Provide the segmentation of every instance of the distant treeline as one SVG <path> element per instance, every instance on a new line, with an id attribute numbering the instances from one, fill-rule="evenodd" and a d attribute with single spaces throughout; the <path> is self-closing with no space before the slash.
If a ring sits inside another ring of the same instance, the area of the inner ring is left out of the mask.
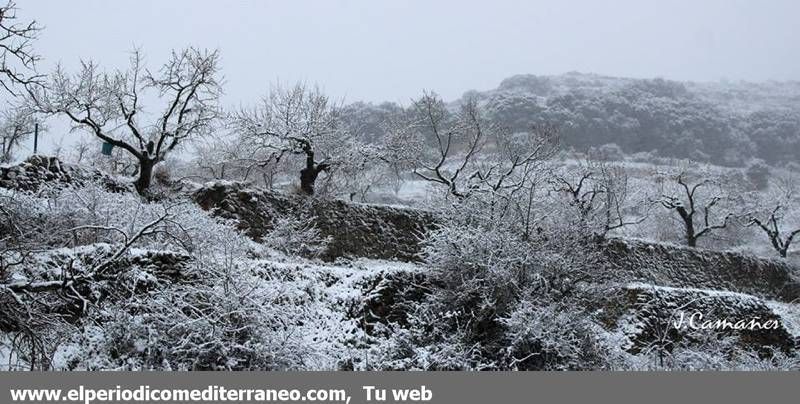
<path id="1" fill-rule="evenodd" d="M 653 79 L 615 78 L 575 73 L 559 76 L 518 75 L 504 80 L 497 89 L 484 92 L 472 91 L 498 120 L 516 131 L 525 131 L 535 124 L 547 123 L 559 125 L 562 146 L 580 151 L 613 143 L 626 154 L 647 153 L 662 157 L 685 158 L 729 166 L 741 166 L 754 159 L 762 159 L 773 165 L 783 165 L 797 161 L 800 151 L 800 83 L 690 83 Z M 371 141 L 378 141 L 384 134 L 382 122 L 403 108 L 393 103 L 373 104 L 357 103 L 347 106 L 348 117 Z"/>

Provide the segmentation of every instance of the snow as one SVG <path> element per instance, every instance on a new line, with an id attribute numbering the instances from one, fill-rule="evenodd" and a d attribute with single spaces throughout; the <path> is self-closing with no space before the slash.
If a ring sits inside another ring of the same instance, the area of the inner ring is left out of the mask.
<path id="1" fill-rule="evenodd" d="M 231 223 L 211 218 L 207 213 L 190 204 L 177 219 L 189 235 L 194 249 L 184 252 L 193 271 L 208 271 L 210 278 L 221 282 L 222 278 L 216 271 L 227 271 L 246 279 L 242 283 L 254 288 L 274 312 L 265 317 L 267 323 L 274 317 L 283 322 L 287 336 L 302 341 L 302 361 L 295 365 L 304 369 L 322 370 L 339 369 L 343 363 L 352 363 L 356 370 L 369 368 L 370 357 L 383 344 L 396 342 L 390 332 L 367 332 L 363 312 L 365 305 L 383 292 L 376 285 L 388 275 L 400 273 L 420 274 L 430 270 L 420 264 L 364 258 L 326 262 L 287 255 L 256 243 L 234 229 Z M 164 205 L 159 202 L 138 205 L 134 195 L 97 193 L 85 204 L 97 209 L 84 211 L 70 210 L 49 212 L 54 217 L 68 216 L 78 222 L 99 219 L 116 227 L 130 229 L 148 221 L 146 214 L 160 213 Z M 744 293 L 691 286 L 727 287 L 727 279 L 715 278 L 704 284 L 699 277 L 689 277 L 686 287 L 656 286 L 643 282 L 626 283 L 624 289 L 660 292 L 675 301 L 683 301 L 698 297 L 723 300 L 731 309 L 761 305 L 763 300 Z M 119 243 L 108 237 L 109 242 L 50 249 L 33 255 L 31 267 L 11 274 L 11 281 L 17 283 L 39 280 L 59 279 L 62 275 L 60 266 L 46 264 L 71 258 L 96 257 L 115 251 Z M 84 358 L 81 368 L 104 368 L 97 350 L 111 338 L 107 329 L 82 323 L 79 338 L 59 346 L 54 359 L 55 368 L 66 369 L 76 356 Z M 629 336 L 642 333 L 645 325 L 635 312 L 627 311 L 618 318 L 615 329 L 597 331 L 601 338 L 609 339 L 611 345 L 627 349 L 633 344 Z M 647 245 L 642 256 L 654 255 L 657 249 L 668 250 L 664 261 L 684 269 L 690 264 L 709 270 L 711 252 Z M 800 309 L 797 304 L 771 301 L 765 303 L 781 317 L 785 327 L 795 336 L 800 335 Z M 155 252 L 181 251 L 181 245 L 160 240 L 138 243 L 126 252 L 127 257 L 148 257 Z M 395 200 L 419 201 L 430 196 L 430 184 L 417 180 L 405 182 Z M 138 284 L 157 284 L 159 273 L 149 272 L 149 268 L 125 267 L 127 280 L 134 282 L 133 293 Z M 664 271 L 664 267 L 637 262 L 637 269 L 660 271 L 665 276 L 653 282 L 668 282 L 677 278 L 676 272 Z M 147 351 L 150 342 L 133 333 L 130 342 L 133 353 Z M 340 227 L 371 227 L 370 221 L 356 213 Z M 25 200 L 45 211 L 50 199 L 27 195 Z M 205 182 L 204 187 L 239 187 L 239 183 L 231 181 Z M 163 297 L 161 290 L 152 290 L 152 295 L 142 298 L 145 306 Z M 0 339 L 0 363 L 8 361 L 7 345 Z M 86 195 L 73 196 L 65 202 L 84 209 L 80 203 Z M 644 171 L 648 167 L 626 162 L 627 169 Z M 146 328 L 148 324 L 136 324 L 142 318 L 135 317 L 129 324 Z M 758 274 L 744 280 L 750 283 L 758 283 Z M 0 195 L 16 196 L 12 191 L 0 190 Z M 426 355 L 425 349 L 413 347 L 421 357 Z M 258 202 L 257 194 L 249 194 L 247 200 Z M 209 287 L 217 291 L 223 288 L 216 282 Z M 236 366 L 236 358 L 229 358 L 228 366 Z M 624 259 L 641 259 L 628 252 Z M 638 241 L 621 240 L 630 247 Z M 78 261 L 74 270 L 84 269 Z M 400 209 L 411 211 L 408 206 L 396 206 Z M 479 243 L 487 239 L 481 233 Z M 575 162 L 567 160 L 565 167 Z"/>
<path id="2" fill-rule="evenodd" d="M 773 301 L 767 301 L 766 304 L 771 309 L 780 317 L 782 326 L 795 338 L 800 338 L 800 304 L 794 303 L 789 303 Z"/>
<path id="3" fill-rule="evenodd" d="M 729 298 L 749 300 L 757 300 L 758 298 L 747 294 L 722 290 L 716 290 L 685 287 L 680 287 L 658 286 L 640 282 L 633 282 L 626 284 L 624 288 L 642 290 L 652 290 L 656 292 L 671 293 L 685 295 L 689 293 L 702 295 L 711 298 L 717 297 L 722 298 Z"/>
<path id="4" fill-rule="evenodd" d="M 334 370 L 341 361 L 351 359 L 359 359 L 368 356 L 370 350 L 377 342 L 376 338 L 365 333 L 358 319 L 347 316 L 355 307 L 359 307 L 368 296 L 365 296 L 365 286 L 378 277 L 397 272 L 413 272 L 424 271 L 422 267 L 410 263 L 369 259 L 361 259 L 339 264 L 331 264 L 302 260 L 284 256 L 282 260 L 257 260 L 251 263 L 270 278 L 266 282 L 279 290 L 281 294 L 301 305 L 303 311 L 310 315 L 303 317 L 306 321 L 297 331 L 308 346 L 313 348 L 312 358 L 307 365 L 309 369 L 322 370 Z"/>

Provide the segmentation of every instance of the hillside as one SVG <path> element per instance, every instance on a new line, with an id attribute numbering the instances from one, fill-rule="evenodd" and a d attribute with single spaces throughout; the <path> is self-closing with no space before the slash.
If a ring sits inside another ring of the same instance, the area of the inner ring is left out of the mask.
<path id="1" fill-rule="evenodd" d="M 4 257 L 0 297 L 1 363 L 59 369 L 522 369 L 606 367 L 617 368 L 699 368 L 763 366 L 791 367 L 797 352 L 800 320 L 798 269 L 784 261 L 766 260 L 744 255 L 616 239 L 580 248 L 597 252 L 585 266 L 573 269 L 560 257 L 555 268 L 574 278 L 582 271 L 596 273 L 584 287 L 601 291 L 565 310 L 572 297 L 564 295 L 561 302 L 524 301 L 506 318 L 494 319 L 482 326 L 475 346 L 467 350 L 427 320 L 445 324 L 461 315 L 453 304 L 440 313 L 437 302 L 453 291 L 476 314 L 487 308 L 467 290 L 449 290 L 453 273 L 442 272 L 446 263 L 430 255 L 430 233 L 447 221 L 435 212 L 289 196 L 229 182 L 177 186 L 168 199 L 144 203 L 129 189 L 102 187 L 106 181 L 82 168 L 37 156 L 17 167 L 3 168 Z M 705 333 L 669 328 L 677 310 L 701 310 L 709 316 L 774 320 L 781 326 L 767 330 L 728 330 Z M 608 350 L 600 356 L 575 359 L 564 344 L 572 338 L 589 338 L 594 349 Z M 725 346 L 752 353 L 724 363 L 720 354 Z M 86 233 L 78 229 L 101 225 L 117 231 Z M 29 173 L 43 173 L 32 192 Z M 530 355 L 541 349 L 551 353 L 547 361 Z M 524 359 L 503 363 L 503 351 Z M 456 263 L 456 271 L 471 272 L 470 263 Z M 492 249 L 490 233 L 477 241 Z M 26 251 L 18 263 L 11 263 L 16 253 Z M 33 310 L 41 315 L 33 320 L 24 314 Z M 498 299 L 491 311 L 502 309 Z"/>
<path id="2" fill-rule="evenodd" d="M 763 83 L 731 82 L 705 83 L 671 81 L 664 79 L 634 79 L 573 72 L 557 76 L 517 75 L 503 80 L 496 89 L 485 91 L 468 91 L 457 103 L 468 97 L 477 97 L 491 112 L 493 118 L 516 131 L 528 131 L 533 124 L 553 123 L 559 125 L 562 145 L 582 152 L 592 147 L 615 143 L 626 154 L 649 153 L 651 157 L 682 158 L 728 166 L 742 166 L 756 157 L 776 166 L 794 163 L 800 150 L 800 82 L 767 82 Z M 384 136 L 383 130 L 377 123 L 398 106 L 389 103 L 379 105 L 353 104 L 349 111 L 362 126 L 366 120 L 370 139 Z"/>
<path id="3" fill-rule="evenodd" d="M 790 163 L 800 150 L 800 83 L 688 83 L 659 79 L 630 79 L 574 73 L 547 77 L 528 75 L 515 76 L 503 81 L 497 89 L 478 94 L 492 110 L 519 131 L 536 122 L 563 122 L 564 143 L 579 150 L 610 143 L 618 144 L 625 153 L 650 152 L 665 157 L 686 158 L 726 165 L 742 165 L 752 158 L 760 158 L 773 164 Z"/>

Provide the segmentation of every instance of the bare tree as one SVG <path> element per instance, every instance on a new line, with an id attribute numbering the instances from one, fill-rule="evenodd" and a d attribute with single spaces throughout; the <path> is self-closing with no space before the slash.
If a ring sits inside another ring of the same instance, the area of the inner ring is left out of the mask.
<path id="1" fill-rule="evenodd" d="M 567 196 L 569 205 L 576 209 L 582 221 L 587 221 L 596 210 L 597 202 L 602 193 L 602 189 L 592 181 L 596 174 L 593 170 L 580 170 L 579 172 L 568 174 L 557 174 L 552 178 L 553 190 Z"/>
<path id="2" fill-rule="evenodd" d="M 610 231 L 641 223 L 646 219 L 646 215 L 628 215 L 626 211 L 631 207 L 629 202 L 630 190 L 627 174 L 623 168 L 588 156 L 585 162 L 580 163 L 578 169 L 572 172 L 554 174 L 551 180 L 553 190 L 566 196 L 568 200 L 569 205 L 576 209 L 580 220 L 584 224 L 596 223 L 596 232 L 598 236 L 603 237 Z"/>
<path id="3" fill-rule="evenodd" d="M 459 201 L 484 205 L 484 209 L 475 210 L 489 215 L 492 220 L 512 219 L 514 226 L 523 226 L 523 235 L 528 236 L 533 217 L 534 196 L 545 164 L 554 154 L 558 147 L 558 128 L 552 125 L 536 125 L 528 131 L 513 133 L 506 127 L 492 118 L 488 111 L 481 107 L 476 97 L 466 97 L 462 103 L 451 110 L 437 94 L 425 92 L 421 97 L 413 102 L 402 119 L 392 125 L 389 147 L 384 150 L 385 157 L 391 167 L 408 166 L 415 176 L 445 189 L 448 195 L 456 197 Z"/>
<path id="4" fill-rule="evenodd" d="M 437 94 L 425 92 L 422 97 L 414 101 L 410 108 L 409 120 L 406 124 L 409 130 L 402 133 L 413 133 L 422 144 L 433 143 L 434 152 L 429 156 L 418 156 L 414 164 L 413 174 L 424 180 L 445 186 L 449 194 L 459 198 L 467 197 L 470 191 L 466 189 L 465 181 L 470 175 L 461 176 L 470 164 L 474 164 L 476 155 L 480 150 L 493 126 L 483 115 L 475 98 L 467 99 L 460 107 L 458 112 L 452 116 L 443 101 Z"/>
<path id="5" fill-rule="evenodd" d="M 150 185 L 154 166 L 162 161 L 185 141 L 208 133 L 219 114 L 218 103 L 222 91 L 219 73 L 219 52 L 188 48 L 173 52 L 168 62 L 157 72 L 152 72 L 143 67 L 143 54 L 137 49 L 132 52 L 129 70 L 109 73 L 99 71 L 98 67 L 93 61 L 85 61 L 77 74 L 69 75 L 59 66 L 52 76 L 49 88 L 31 92 L 31 101 L 39 112 L 52 115 L 59 114 L 68 117 L 75 127 L 86 130 L 101 140 L 130 154 L 138 161 L 138 177 L 135 184 L 139 193 L 145 193 Z M 144 112 L 142 100 L 147 99 L 144 93 L 151 91 L 157 99 L 166 103 L 162 113 L 152 116 Z M 142 123 L 150 117 L 150 124 Z"/>
<path id="6" fill-rule="evenodd" d="M 558 128 L 553 125 L 534 125 L 529 132 L 511 133 L 505 128 L 493 124 L 493 141 L 496 151 L 490 157 L 478 164 L 478 169 L 470 176 L 471 188 L 481 192 L 488 192 L 501 197 L 513 197 L 517 191 L 527 183 L 535 173 L 543 168 L 544 163 L 550 159 L 558 149 Z"/>
<path id="7" fill-rule="evenodd" d="M 32 42 L 36 39 L 41 28 L 35 21 L 19 22 L 17 15 L 18 8 L 14 0 L 9 0 L 4 6 L 0 6 L 0 86 L 12 95 L 17 95 L 13 88 L 19 85 L 27 86 L 40 83 L 42 76 L 35 73 L 35 66 L 41 57 L 35 53 L 32 47 Z"/>
<path id="8" fill-rule="evenodd" d="M 476 168 L 469 178 L 467 188 L 474 200 L 487 205 L 485 210 L 493 221 L 509 219 L 508 225 L 520 229 L 524 239 L 530 238 L 532 225 L 538 220 L 535 211 L 540 210 L 534 206 L 540 203 L 536 194 L 541 181 L 546 178 L 548 162 L 558 149 L 558 128 L 552 125 L 535 125 L 530 131 L 513 133 L 502 127 L 498 127 L 494 130 L 486 148 L 480 155 L 475 164 Z"/>
<path id="9" fill-rule="evenodd" d="M 232 118 L 233 127 L 241 131 L 243 137 L 251 141 L 255 148 L 268 151 L 269 160 L 280 159 L 285 155 L 301 155 L 305 161 L 300 173 L 300 190 L 307 195 L 314 195 L 316 180 L 322 172 L 329 173 L 334 166 L 342 163 L 348 149 L 353 147 L 354 142 L 342 127 L 340 121 L 340 105 L 332 100 L 317 87 L 310 88 L 301 82 L 290 88 L 275 86 L 259 105 L 253 108 L 240 110 Z"/>
<path id="10" fill-rule="evenodd" d="M 767 215 L 766 219 L 761 219 L 755 217 L 751 218 L 751 225 L 756 225 L 763 231 L 776 251 L 781 257 L 786 258 L 794 237 L 800 234 L 800 228 L 790 231 L 784 232 L 782 221 L 784 216 L 785 206 L 779 204 Z"/>
<path id="11" fill-rule="evenodd" d="M 493 120 L 479 104 L 476 97 L 468 97 L 452 113 L 438 95 L 426 92 L 411 105 L 404 127 L 394 132 L 393 137 L 401 140 L 393 143 L 405 149 L 417 151 L 417 155 L 410 158 L 414 174 L 424 180 L 445 186 L 448 194 L 461 199 L 477 193 L 488 195 L 490 201 L 509 198 L 522 189 L 531 177 L 554 152 L 557 147 L 557 127 L 550 125 L 534 126 L 530 132 L 511 133 L 508 128 Z"/>
<path id="12" fill-rule="evenodd" d="M 795 229 L 787 229 L 787 214 L 791 212 L 792 203 L 796 202 L 794 185 L 789 181 L 785 181 L 777 180 L 773 184 L 777 192 L 769 194 L 765 199 L 770 200 L 766 203 L 772 206 L 765 209 L 758 209 L 749 215 L 749 226 L 756 226 L 766 235 L 773 248 L 781 257 L 786 258 L 789 250 L 795 237 L 800 233 L 800 227 Z"/>
<path id="13" fill-rule="evenodd" d="M 673 178 L 678 187 L 674 193 L 662 195 L 660 202 L 665 208 L 675 211 L 683 222 L 685 233 L 685 240 L 688 246 L 696 248 L 699 239 L 710 234 L 714 231 L 725 228 L 734 215 L 730 212 L 722 214 L 718 211 L 723 209 L 718 204 L 726 198 L 721 189 L 711 180 L 701 180 L 692 185 L 686 178 L 686 173 L 681 173 Z M 702 189 L 713 192 L 710 196 L 698 194 Z M 721 216 L 722 218 L 715 221 L 715 216 Z"/>
<path id="14" fill-rule="evenodd" d="M 36 120 L 31 112 L 22 108 L 13 108 L 15 109 L 6 110 L 0 113 L 0 145 L 3 149 L 0 149 L 0 163 L 6 163 L 12 161 L 14 150 L 33 134 L 35 130 Z"/>
<path id="15" fill-rule="evenodd" d="M 220 136 L 196 144 L 194 164 L 199 170 L 197 176 L 206 179 L 231 179 L 241 181 L 259 181 L 268 189 L 272 189 L 276 177 L 283 166 L 286 154 L 262 148 L 253 148 L 248 138 L 241 136 Z"/>
<path id="16" fill-rule="evenodd" d="M 628 226 L 636 225 L 644 222 L 647 218 L 648 212 L 631 215 L 627 213 L 637 202 L 641 202 L 641 198 L 631 201 L 632 194 L 628 175 L 623 167 L 618 166 L 604 162 L 600 162 L 599 165 L 600 176 L 599 181 L 604 192 L 604 203 L 603 207 L 604 229 L 605 233 Z"/>

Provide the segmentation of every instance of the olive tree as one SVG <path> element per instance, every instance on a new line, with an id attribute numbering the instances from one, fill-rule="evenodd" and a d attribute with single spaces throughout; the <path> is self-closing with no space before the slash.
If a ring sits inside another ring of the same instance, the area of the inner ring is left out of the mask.
<path id="1" fill-rule="evenodd" d="M 748 216 L 748 225 L 760 229 L 766 237 L 777 254 L 781 257 L 786 258 L 794 240 L 800 233 L 800 219 L 795 208 L 798 202 L 795 184 L 791 179 L 777 178 L 772 181 L 772 189 L 760 196 L 758 205 Z"/>

